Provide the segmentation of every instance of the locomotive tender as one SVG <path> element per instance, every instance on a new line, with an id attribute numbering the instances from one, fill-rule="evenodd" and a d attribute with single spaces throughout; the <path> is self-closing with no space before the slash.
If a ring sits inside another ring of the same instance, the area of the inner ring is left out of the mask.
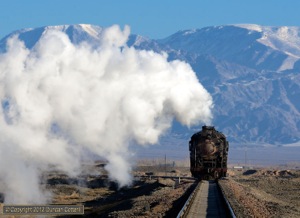
<path id="1" fill-rule="evenodd" d="M 212 126 L 202 126 L 202 130 L 194 134 L 191 138 L 189 143 L 190 159 L 190 169 L 193 177 L 201 179 L 218 179 L 226 176 L 227 170 L 227 161 L 229 144 L 224 134 L 218 131 Z"/>

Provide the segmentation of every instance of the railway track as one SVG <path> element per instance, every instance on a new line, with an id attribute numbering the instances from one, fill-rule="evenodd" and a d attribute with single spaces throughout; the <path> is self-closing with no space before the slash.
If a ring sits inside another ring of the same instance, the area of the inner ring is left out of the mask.
<path id="1" fill-rule="evenodd" d="M 187 217 L 195 217 L 199 218 L 204 217 L 232 217 L 236 218 L 230 206 L 217 182 L 213 181 L 200 181 L 192 193 L 182 209 L 176 218 Z"/>

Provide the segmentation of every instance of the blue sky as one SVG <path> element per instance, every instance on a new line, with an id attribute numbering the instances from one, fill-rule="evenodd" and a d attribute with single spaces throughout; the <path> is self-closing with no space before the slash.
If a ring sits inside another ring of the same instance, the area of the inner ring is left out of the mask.
<path id="1" fill-rule="evenodd" d="M 122 27 L 126 24 L 131 27 L 131 32 L 135 33 L 155 39 L 163 38 L 181 30 L 217 25 L 247 23 L 253 23 L 262 25 L 277 26 L 300 26 L 300 1 L 296 0 L 150 0 L 85 0 L 10 0 L 0 0 L 0 39 L 15 30 L 24 28 L 37 27 L 52 25 L 71 24 L 88 23 L 106 27 L 114 24 L 118 24 Z"/>

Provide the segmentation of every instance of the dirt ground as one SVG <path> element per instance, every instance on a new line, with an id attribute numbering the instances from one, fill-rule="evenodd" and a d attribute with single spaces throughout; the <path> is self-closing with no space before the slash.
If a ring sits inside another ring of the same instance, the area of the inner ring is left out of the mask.
<path id="1" fill-rule="evenodd" d="M 296 217 L 300 218 L 300 170 L 296 170 L 256 169 L 247 169 L 249 170 L 233 171 L 229 171 L 229 176 L 225 179 L 221 180 L 220 183 L 230 202 L 237 217 L 285 217 L 289 218 Z"/>
<path id="2" fill-rule="evenodd" d="M 187 198 L 194 184 L 193 180 L 177 179 L 163 178 L 157 178 L 154 176 L 190 176 L 188 167 L 185 168 L 157 166 L 137 167 L 134 172 L 135 179 L 134 184 L 130 187 L 118 189 L 116 184 L 108 181 L 104 176 L 89 176 L 85 178 L 85 184 L 81 186 L 77 184 L 64 184 L 60 181 L 55 184 L 55 179 L 50 180 L 52 185 L 48 184 L 55 194 L 53 202 L 58 204 L 79 203 L 85 205 L 85 217 L 175 217 Z M 229 170 L 227 178 L 219 180 L 231 204 L 237 217 L 300 217 L 300 169 L 289 170 L 283 169 L 276 169 L 256 168 L 258 169 Z"/>
<path id="3" fill-rule="evenodd" d="M 85 212 L 84 217 L 162 217 L 176 217 L 180 209 L 183 205 L 188 197 L 195 180 L 178 178 L 181 176 L 190 176 L 189 168 L 181 168 L 153 166 L 139 167 L 134 170 L 134 181 L 132 186 L 119 189 L 116 183 L 109 181 L 102 171 L 102 176 L 94 176 L 88 175 L 82 176 L 79 182 L 66 177 L 65 175 L 52 174 L 48 175 L 48 182 L 47 189 L 50 189 L 54 193 L 53 204 L 83 204 L 85 208 Z M 176 178 L 156 178 L 156 176 L 179 176 Z M 98 170 L 103 170 L 99 165 Z M 62 217 L 71 217 L 69 216 L 59 216 Z"/>
<path id="4" fill-rule="evenodd" d="M 96 163 L 86 167 L 83 174 L 78 178 L 71 178 L 61 172 L 49 172 L 44 175 L 45 188 L 52 191 L 53 195 L 52 204 L 80 204 L 85 206 L 84 217 L 137 217 L 141 218 L 152 217 L 176 217 L 191 192 L 193 186 L 196 181 L 183 177 L 190 177 L 189 167 L 163 166 L 142 166 L 135 168 L 133 173 L 134 179 L 133 184 L 128 187 L 118 188 L 117 184 L 108 180 L 103 164 Z M 265 169 L 259 168 L 257 169 L 235 170 L 228 170 L 228 177 L 219 181 L 232 206 L 237 217 L 300 217 L 300 169 L 287 170 Z M 175 178 L 158 178 L 155 176 L 175 176 Z M 73 217 L 71 216 L 58 216 L 61 217 Z"/>

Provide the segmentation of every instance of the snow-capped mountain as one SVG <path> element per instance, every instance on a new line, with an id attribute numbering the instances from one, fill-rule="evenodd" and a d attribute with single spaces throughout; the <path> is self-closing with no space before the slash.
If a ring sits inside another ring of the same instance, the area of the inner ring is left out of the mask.
<path id="1" fill-rule="evenodd" d="M 198 30 L 181 31 L 161 41 L 165 44 L 167 44 L 172 48 L 178 50 L 184 50 L 199 55 L 211 55 L 219 59 L 230 61 L 245 66 L 254 68 L 260 70 L 269 70 L 280 71 L 293 68 L 293 64 L 299 60 L 300 56 L 300 45 L 299 36 L 300 28 L 296 27 L 263 27 L 256 25 L 234 25 L 230 26 L 225 26 L 209 27 Z"/>
<path id="2" fill-rule="evenodd" d="M 300 55 L 300 27 L 266 27 L 255 25 L 226 25 L 192 30 L 180 31 L 164 39 L 156 41 L 160 48 L 168 53 L 170 59 L 178 58 L 191 64 L 201 82 L 213 96 L 215 105 L 214 112 L 215 119 L 213 123 L 233 141 L 240 143 L 264 143 L 277 144 L 292 143 L 300 140 Z M 138 48 L 149 48 L 145 40 L 145 45 L 139 44 Z"/>
<path id="3" fill-rule="evenodd" d="M 214 100 L 214 116 L 213 125 L 226 134 L 230 140 L 239 143 L 252 143 L 285 144 L 300 141 L 300 27 L 268 27 L 256 25 L 226 25 L 189 30 L 180 31 L 164 39 L 154 40 L 138 35 L 131 34 L 127 44 L 136 48 L 168 53 L 170 60 L 179 59 L 188 62 L 197 74 L 200 81 L 212 95 Z M 67 33 L 73 43 L 79 43 L 86 40 L 97 45 L 99 37 L 103 28 L 91 25 L 75 25 L 53 26 L 33 29 L 25 29 L 11 33 L 0 41 L 0 51 L 5 52 L 6 40 L 14 34 L 18 34 L 28 48 L 32 48 L 42 35 L 50 29 L 57 29 Z M 175 123 L 173 130 L 175 138 L 188 138 L 195 129 L 189 130 Z"/>
<path id="4" fill-rule="evenodd" d="M 37 42 L 43 34 L 50 30 L 58 30 L 64 32 L 68 35 L 70 39 L 73 43 L 77 44 L 83 41 L 89 41 L 89 43 L 93 43 L 97 44 L 100 40 L 99 41 L 99 36 L 101 33 L 103 29 L 102 27 L 93 25 L 85 24 L 79 24 L 77 25 L 67 25 L 53 26 L 49 26 L 37 28 L 31 28 L 14 31 L 2 39 L 0 41 L 0 51 L 5 51 L 7 39 L 14 35 L 18 35 L 20 40 L 24 41 L 24 42 L 27 48 L 31 49 Z"/>

